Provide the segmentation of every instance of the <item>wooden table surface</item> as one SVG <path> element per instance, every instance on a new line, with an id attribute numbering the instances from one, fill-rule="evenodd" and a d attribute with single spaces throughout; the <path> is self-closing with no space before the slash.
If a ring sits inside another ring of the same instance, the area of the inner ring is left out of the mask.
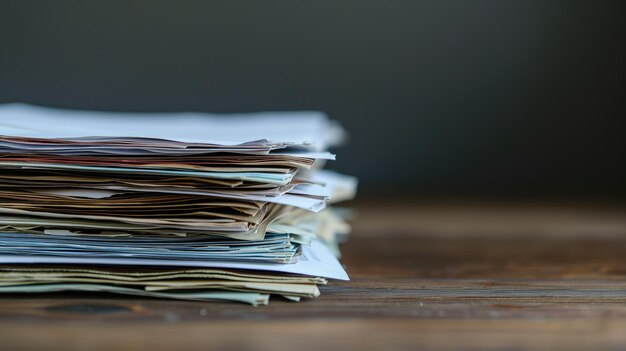
<path id="1" fill-rule="evenodd" d="M 269 306 L 256 308 L 236 303 L 191 302 L 122 297 L 111 295 L 66 294 L 0 297 L 0 350 L 41 349 L 136 350 L 193 349 L 243 350 L 325 350 L 351 347 L 355 350 L 488 349 L 625 349 L 626 342 L 626 208 L 618 204 L 512 203 L 475 203 L 459 201 L 417 203 L 370 200 L 355 203 L 360 212 L 351 240 L 345 245 L 343 262 L 352 278 L 351 282 L 333 282 L 322 288 L 322 297 L 297 303 L 273 299 Z"/>

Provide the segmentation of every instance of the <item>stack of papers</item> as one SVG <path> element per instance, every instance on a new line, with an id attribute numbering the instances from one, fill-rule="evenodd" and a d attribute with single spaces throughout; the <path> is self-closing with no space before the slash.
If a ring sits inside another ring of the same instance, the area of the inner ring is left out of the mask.
<path id="1" fill-rule="evenodd" d="M 18 104 L 0 105 L 0 292 L 100 291 L 147 296 L 196 300 L 233 300 L 257 305 L 268 303 L 270 293 L 292 300 L 319 295 L 318 285 L 329 279 L 347 280 L 348 276 L 338 261 L 338 243 L 344 240 L 350 229 L 346 221 L 349 211 L 326 205 L 353 198 L 356 191 L 356 178 L 321 169 L 327 160 L 336 159 L 327 149 L 342 141 L 344 134 L 341 128 L 320 112 L 283 112 L 230 115 L 226 116 L 197 113 L 120 113 L 62 110 Z"/>

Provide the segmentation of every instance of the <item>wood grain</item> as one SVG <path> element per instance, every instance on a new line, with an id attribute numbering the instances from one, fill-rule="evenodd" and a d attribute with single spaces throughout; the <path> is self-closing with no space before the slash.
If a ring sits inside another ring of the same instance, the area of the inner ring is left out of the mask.
<path id="1" fill-rule="evenodd" d="M 5 296 L 0 299 L 0 343 L 2 350 L 34 349 L 145 350 L 181 349 L 260 350 L 296 349 L 301 350 L 348 348 L 367 350 L 392 349 L 579 349 L 623 349 L 626 343 L 626 208 L 616 204 L 510 203 L 470 203 L 466 202 L 396 203 L 379 200 L 356 203 L 360 213 L 352 239 L 344 247 L 344 263 L 352 278 L 351 282 L 333 282 L 322 288 L 321 298 L 295 303 L 274 299 L 269 306 L 256 308 L 234 303 L 206 303 L 133 298 L 102 294 L 63 294 L 28 296 Z"/>

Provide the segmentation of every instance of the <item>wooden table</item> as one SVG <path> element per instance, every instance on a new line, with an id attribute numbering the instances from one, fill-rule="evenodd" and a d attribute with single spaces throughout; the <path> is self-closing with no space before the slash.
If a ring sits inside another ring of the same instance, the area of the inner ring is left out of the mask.
<path id="1" fill-rule="evenodd" d="M 432 202 L 428 203 L 390 202 L 373 199 L 357 203 L 360 213 L 352 238 L 344 247 L 344 262 L 352 278 L 351 282 L 332 282 L 322 289 L 321 298 L 295 303 L 274 299 L 269 306 L 255 308 L 238 303 L 205 303 L 121 297 L 110 295 L 84 295 L 68 294 L 0 297 L 0 350 L 32 349 L 147 350 L 202 350 L 210 348 L 221 350 L 327 350 L 341 347 L 362 350 L 402 349 L 411 350 L 459 348 L 466 349 L 624 349 L 626 345 L 626 208 L 618 204 L 506 203 Z"/>

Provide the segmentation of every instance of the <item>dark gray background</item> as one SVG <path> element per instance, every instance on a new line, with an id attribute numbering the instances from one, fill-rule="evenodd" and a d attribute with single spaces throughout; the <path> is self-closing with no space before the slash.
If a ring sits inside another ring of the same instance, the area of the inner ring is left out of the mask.
<path id="1" fill-rule="evenodd" d="M 341 121 L 351 131 L 351 144 L 339 150 L 335 168 L 361 177 L 362 193 L 416 194 L 426 196 L 511 196 L 624 197 L 626 173 L 624 165 L 625 69 L 625 2 L 621 1 L 347 1 L 123 1 L 3 1 L 0 6 L 0 102 L 20 101 L 53 106 L 103 110 L 164 111 L 192 110 L 218 112 L 318 109 Z"/>

